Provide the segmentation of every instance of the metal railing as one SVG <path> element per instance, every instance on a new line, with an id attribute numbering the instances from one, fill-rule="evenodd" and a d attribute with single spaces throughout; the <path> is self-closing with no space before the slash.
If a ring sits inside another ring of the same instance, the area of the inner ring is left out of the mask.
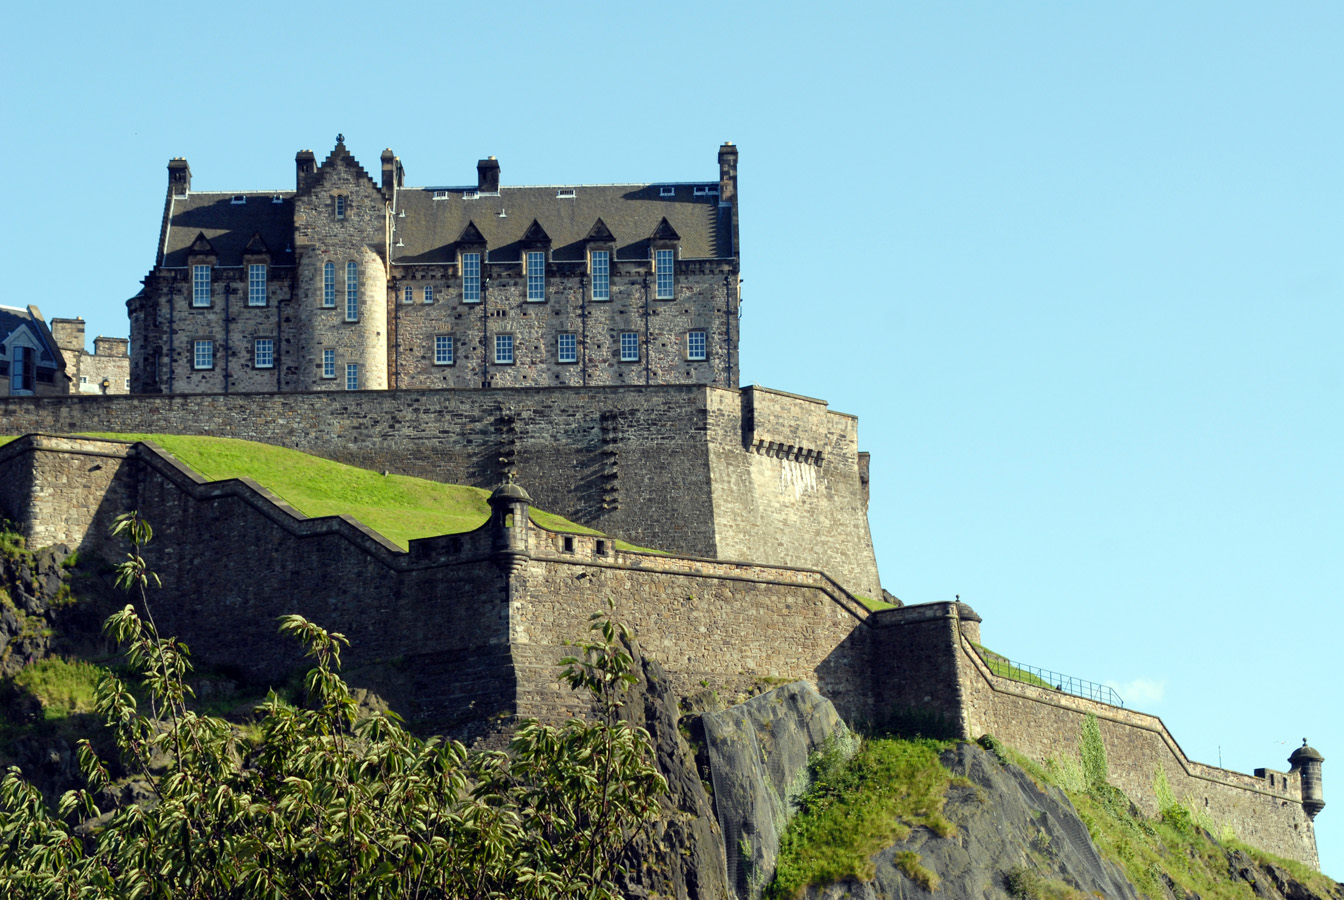
<path id="1" fill-rule="evenodd" d="M 1072 695 L 1123 708 L 1125 703 L 1115 690 L 1108 686 L 1011 660 L 982 648 L 977 648 L 980 657 L 993 674 L 1023 683 Z"/>

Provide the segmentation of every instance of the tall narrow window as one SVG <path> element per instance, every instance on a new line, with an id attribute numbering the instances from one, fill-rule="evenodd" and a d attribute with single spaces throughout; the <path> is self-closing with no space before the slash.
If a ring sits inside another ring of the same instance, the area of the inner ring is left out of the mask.
<path id="1" fill-rule="evenodd" d="M 611 299 L 610 288 L 610 260 L 609 251 L 592 251 L 591 256 L 591 269 L 592 301 L 607 301 Z"/>
<path id="2" fill-rule="evenodd" d="M 434 287 L 431 285 L 426 285 L 423 289 L 423 302 L 426 304 L 432 304 L 434 301 Z"/>
<path id="3" fill-rule="evenodd" d="M 336 375 L 335 349 L 323 349 L 322 354 L 322 377 L 326 379 L 334 379 Z"/>
<path id="4" fill-rule="evenodd" d="M 211 303 L 211 265 L 193 265 L 192 270 L 193 287 L 192 302 L 193 307 L 209 307 Z"/>
<path id="5" fill-rule="evenodd" d="M 263 264 L 248 264 L 248 306 L 266 306 L 268 290 L 267 281 L 267 266 Z"/>
<path id="6" fill-rule="evenodd" d="M 335 199 L 335 217 L 338 219 L 344 219 L 346 214 L 346 198 L 343 196 L 337 196 Z"/>
<path id="7" fill-rule="evenodd" d="M 256 339 L 254 342 L 254 368 L 272 368 L 274 365 L 274 343 L 273 339 Z"/>
<path id="8" fill-rule="evenodd" d="M 454 364 L 454 344 L 452 335 L 436 335 L 435 340 L 435 356 L 434 360 L 436 365 L 450 365 Z"/>
<path id="9" fill-rule="evenodd" d="M 545 253 L 538 251 L 528 251 L 526 257 L 527 300 L 531 302 L 544 301 L 546 297 L 545 272 Z"/>
<path id="10" fill-rule="evenodd" d="M 346 365 L 345 370 L 346 375 L 345 380 L 345 389 L 349 391 L 359 390 L 359 364 L 351 363 Z"/>
<path id="11" fill-rule="evenodd" d="M 621 332 L 619 339 L 620 360 L 624 362 L 632 362 L 640 360 L 638 333 L 634 332 Z"/>
<path id="12" fill-rule="evenodd" d="M 576 335 L 572 333 L 563 333 L 558 335 L 557 348 L 557 361 L 560 363 L 573 363 L 577 362 L 577 344 Z"/>
<path id="13" fill-rule="evenodd" d="M 35 388 L 35 352 L 32 348 L 22 345 L 15 345 L 12 350 L 13 358 L 13 367 L 10 377 L 11 393 L 32 393 Z"/>
<path id="14" fill-rule="evenodd" d="M 345 317 L 346 321 L 358 321 L 358 271 L 356 263 L 352 261 L 347 264 L 346 271 L 346 288 Z"/>
<path id="15" fill-rule="evenodd" d="M 481 302 L 481 284 L 480 253 L 462 253 L 462 268 L 463 302 L 470 303 Z"/>
<path id="16" fill-rule="evenodd" d="M 514 364 L 514 339 L 512 335 L 496 335 L 494 339 L 494 362 L 497 364 Z"/>
<path id="17" fill-rule="evenodd" d="M 335 308 L 336 302 L 336 285 L 335 266 L 333 262 L 329 261 L 324 264 L 323 285 L 323 299 L 322 303 L 323 307 Z"/>
<path id="18" fill-rule="evenodd" d="M 690 360 L 705 360 L 707 347 L 706 332 L 702 331 L 692 331 L 688 333 L 687 342 L 687 358 Z"/>
<path id="19" fill-rule="evenodd" d="M 660 249 L 655 251 L 656 291 L 655 299 L 674 299 L 674 251 L 670 249 Z"/>
<path id="20" fill-rule="evenodd" d="M 193 342 L 193 369 L 212 369 L 214 364 L 213 353 L 213 340 L 198 340 Z"/>
<path id="21" fill-rule="evenodd" d="M 410 286 L 406 286 L 403 291 L 403 304 L 410 304 L 414 302 L 414 289 Z"/>

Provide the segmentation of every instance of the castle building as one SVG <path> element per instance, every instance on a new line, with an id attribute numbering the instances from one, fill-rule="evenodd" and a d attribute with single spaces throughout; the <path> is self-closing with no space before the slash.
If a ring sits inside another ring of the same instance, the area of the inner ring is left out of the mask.
<path id="1" fill-rule="evenodd" d="M 719 148 L 716 176 L 701 181 L 611 185 L 504 186 L 495 157 L 479 161 L 475 185 L 407 188 L 401 160 L 390 150 L 382 152 L 380 183 L 374 182 L 339 138 L 321 166 L 310 150 L 297 153 L 295 190 L 193 191 L 191 169 L 183 157 L 169 161 L 167 197 L 154 267 L 129 305 L 131 336 L 130 388 L 135 394 L 683 384 L 736 388 L 738 381 L 738 150 L 729 142 Z"/>
<path id="2" fill-rule="evenodd" d="M 37 307 L 32 305 L 21 308 L 0 305 L 0 396 L 38 396 L 68 393 L 70 380 L 66 372 L 66 364 L 56 340 Z"/>
<path id="3" fill-rule="evenodd" d="M 94 337 L 94 351 L 91 355 L 86 349 L 84 319 L 78 318 L 52 318 L 50 330 L 65 361 L 73 392 L 96 394 L 127 394 L 130 389 L 128 339 L 100 336 Z"/>

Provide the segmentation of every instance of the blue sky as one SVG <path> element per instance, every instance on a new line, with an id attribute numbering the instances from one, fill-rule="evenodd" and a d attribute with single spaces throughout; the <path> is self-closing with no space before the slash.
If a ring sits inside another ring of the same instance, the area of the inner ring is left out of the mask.
<path id="1" fill-rule="evenodd" d="M 1016 659 L 1120 687 L 1129 704 L 1160 714 L 1192 758 L 1245 771 L 1284 762 L 1304 735 L 1325 755 L 1326 801 L 1344 792 L 1344 722 L 1333 649 L 1341 633 L 1344 479 L 1344 219 L 1344 5 L 1320 3 L 944 4 L 625 4 L 575 14 L 559 4 L 393 5 L 27 5 L 11 14 L 0 108 L 8 201 L 0 235 L 8 306 L 37 302 L 47 317 L 84 315 L 93 334 L 126 335 L 125 303 L 153 262 L 169 157 L 188 156 L 198 190 L 291 187 L 296 150 L 329 151 L 338 130 L 368 168 L 389 145 L 403 158 L 409 184 L 471 183 L 477 158 L 498 155 L 506 185 L 712 179 L 720 141 L 741 148 L 742 379 L 823 399 L 860 417 L 860 444 L 873 454 L 871 522 L 885 586 L 910 603 L 964 598 L 983 615 L 985 642 Z M 1344 879 L 1344 800 L 1334 801 L 1316 821 L 1324 871 Z"/>

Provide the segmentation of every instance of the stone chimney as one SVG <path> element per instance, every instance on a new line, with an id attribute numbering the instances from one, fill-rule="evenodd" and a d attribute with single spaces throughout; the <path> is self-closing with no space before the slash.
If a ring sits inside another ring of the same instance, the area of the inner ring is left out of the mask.
<path id="1" fill-rule="evenodd" d="M 389 147 L 381 155 L 381 187 L 383 195 L 389 200 L 393 198 L 397 189 L 401 188 L 404 183 L 404 173 L 401 163 Z"/>
<path id="2" fill-rule="evenodd" d="M 719 194 L 719 204 L 736 203 L 737 185 L 738 151 L 733 142 L 726 142 L 720 147 L 718 155 L 720 177 Z"/>
<path id="3" fill-rule="evenodd" d="M 482 193 L 498 193 L 500 185 L 500 165 L 493 155 L 486 159 L 478 161 L 478 190 Z"/>
<path id="4" fill-rule="evenodd" d="M 100 335 L 94 338 L 94 355 L 101 357 L 128 357 L 128 338 L 106 337 Z"/>
<path id="5" fill-rule="evenodd" d="M 85 348 L 85 323 L 83 319 L 78 317 L 73 319 L 63 318 L 53 318 L 50 323 L 53 337 L 61 351 L 68 353 L 72 352 L 77 353 L 83 352 Z"/>
<path id="6" fill-rule="evenodd" d="M 296 155 L 296 190 L 302 190 L 306 179 L 314 174 L 316 169 L 315 153 L 311 150 L 300 150 Z"/>
<path id="7" fill-rule="evenodd" d="M 169 191 L 174 195 L 184 195 L 189 192 L 191 184 L 191 172 L 187 160 L 183 157 L 171 158 L 168 164 Z"/>

